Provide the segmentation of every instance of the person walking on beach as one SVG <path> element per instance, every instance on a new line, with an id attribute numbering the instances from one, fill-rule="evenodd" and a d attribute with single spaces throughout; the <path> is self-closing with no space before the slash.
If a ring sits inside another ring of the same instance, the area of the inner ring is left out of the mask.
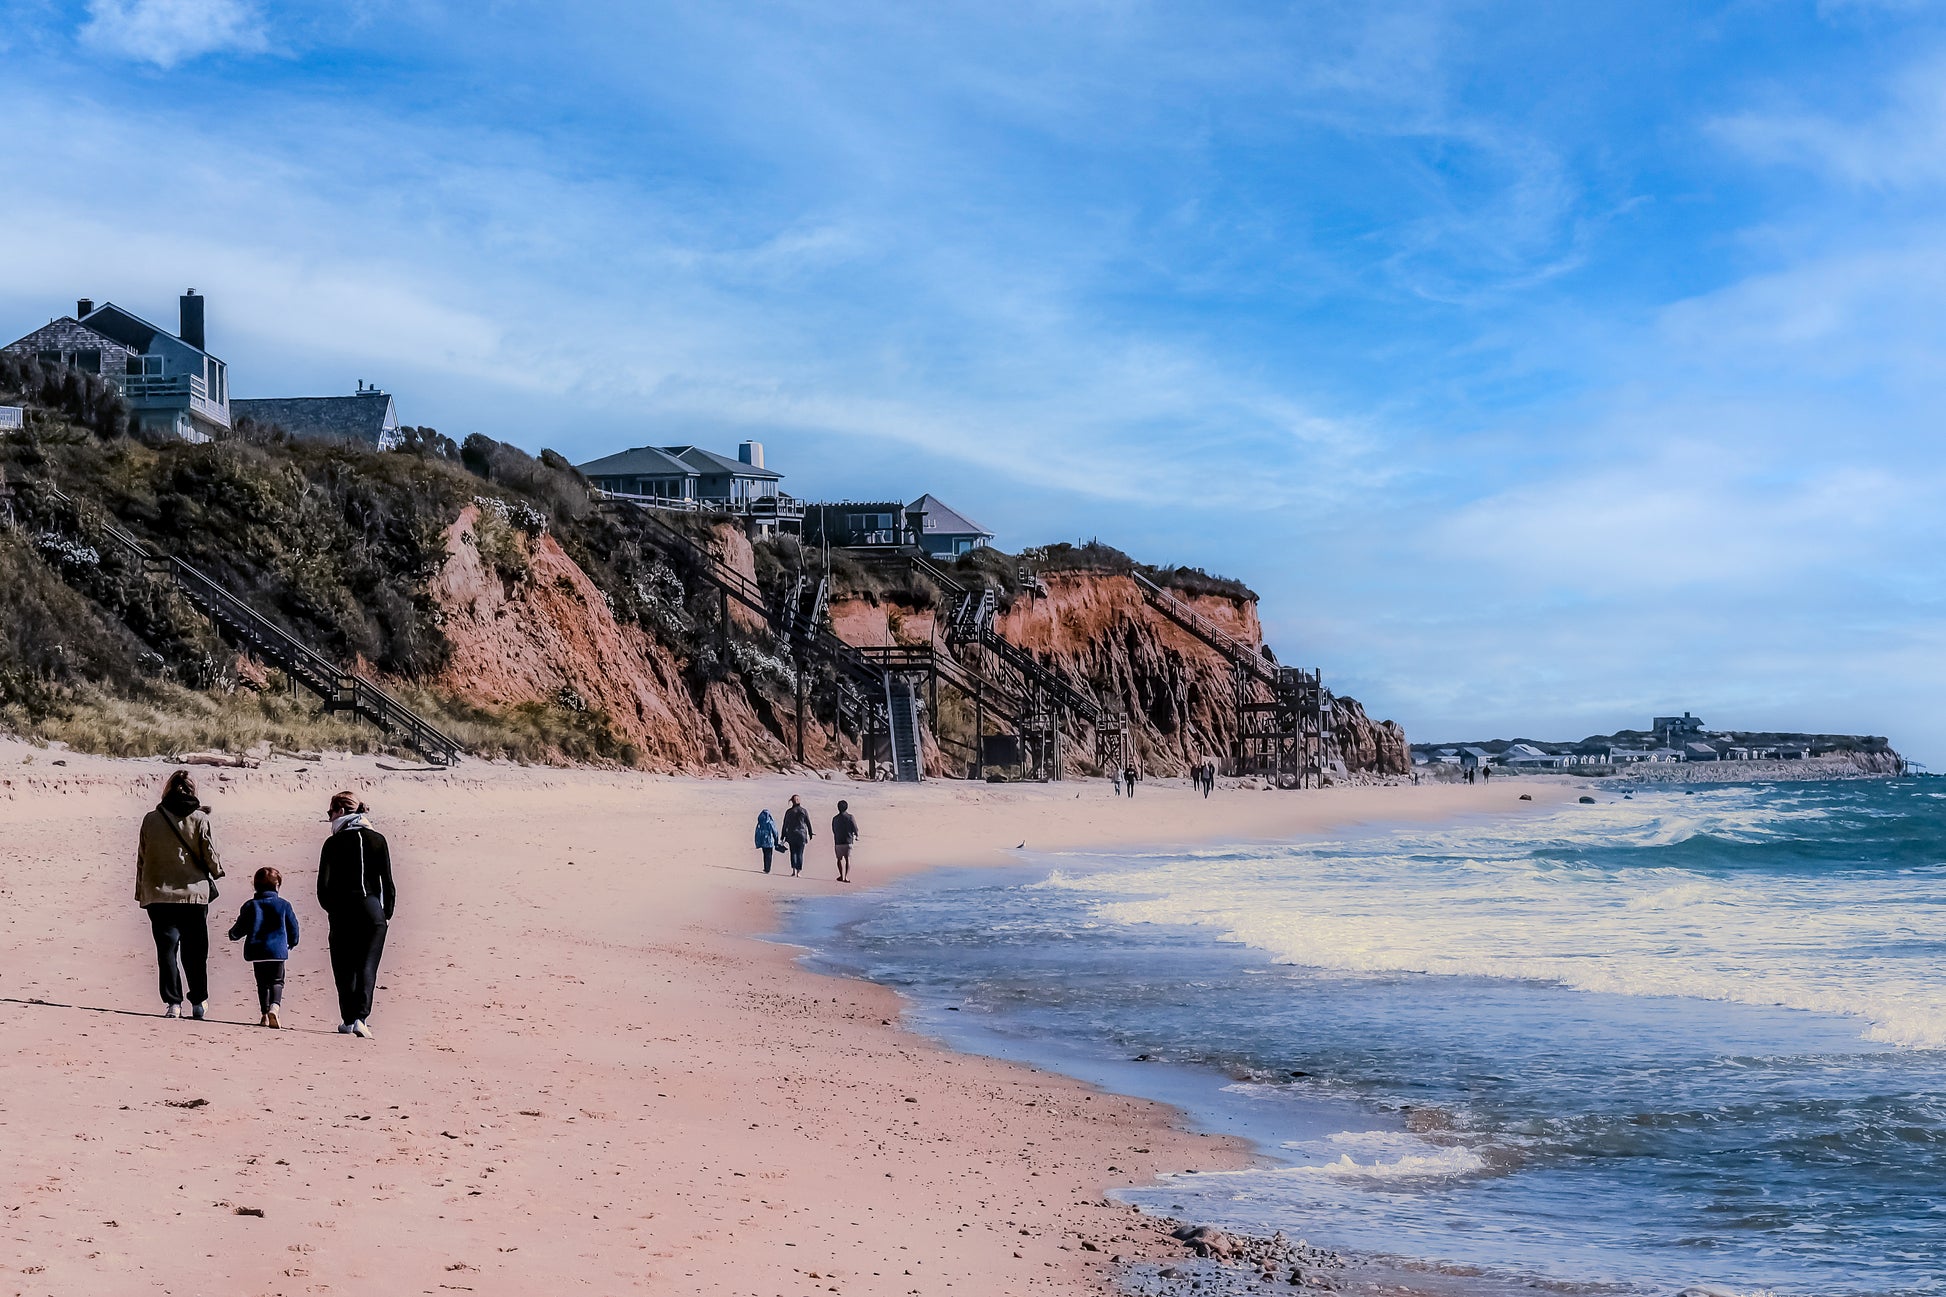
<path id="1" fill-rule="evenodd" d="M 1118 769 L 1111 769 L 1109 773 L 1112 785 L 1117 796 L 1121 796 L 1123 791 L 1122 776 L 1122 772 Z"/>
<path id="2" fill-rule="evenodd" d="M 372 1010 L 376 979 L 396 898 L 387 840 L 368 824 L 368 808 L 349 791 L 334 794 L 329 806 L 330 833 L 321 850 L 317 886 L 318 899 L 329 920 L 328 943 L 341 1016 L 340 1032 L 370 1039 L 374 1034 L 366 1022 Z"/>
<path id="3" fill-rule="evenodd" d="M 285 965 L 291 949 L 299 945 L 299 928 L 294 910 L 278 893 L 282 883 L 281 871 L 269 866 L 257 869 L 253 881 L 255 893 L 250 901 L 245 902 L 228 934 L 230 940 L 244 940 L 243 956 L 253 967 L 260 1005 L 260 1026 L 279 1029 L 282 992 L 285 984 Z"/>
<path id="4" fill-rule="evenodd" d="M 1133 798 L 1137 777 L 1136 767 L 1130 762 L 1123 771 L 1123 779 L 1127 787 L 1127 795 Z"/>
<path id="5" fill-rule="evenodd" d="M 784 819 L 782 831 L 784 840 L 789 850 L 792 877 L 801 874 L 805 849 L 814 834 L 808 812 L 804 809 L 798 796 L 792 794 Z"/>
<path id="6" fill-rule="evenodd" d="M 208 907 L 217 897 L 216 880 L 224 875 L 207 814 L 188 770 L 176 770 L 169 777 L 158 806 L 146 814 L 139 830 L 135 898 L 148 914 L 157 955 L 160 996 L 165 1006 L 164 1017 L 181 1018 L 186 994 L 194 1020 L 206 1019 L 208 995 Z"/>
<path id="7" fill-rule="evenodd" d="M 831 824 L 837 870 L 837 881 L 848 883 L 851 851 L 859 835 L 858 826 L 854 817 L 848 812 L 848 801 L 840 800 L 837 805 L 838 813 L 834 816 Z"/>
<path id="8" fill-rule="evenodd" d="M 755 834 L 755 845 L 762 853 L 762 873 L 769 874 L 772 868 L 773 854 L 779 842 L 777 826 L 768 808 L 761 810 L 756 823 Z"/>

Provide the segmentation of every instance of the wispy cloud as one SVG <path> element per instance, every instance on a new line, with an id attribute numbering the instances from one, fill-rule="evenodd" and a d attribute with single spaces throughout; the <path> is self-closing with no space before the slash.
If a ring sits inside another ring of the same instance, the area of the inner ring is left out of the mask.
<path id="1" fill-rule="evenodd" d="M 88 19 L 78 33 L 84 45 L 101 52 L 167 69 L 189 60 L 220 52 L 257 53 L 269 47 L 262 18 L 250 0 L 88 0 Z"/>
<path id="2" fill-rule="evenodd" d="M 1851 186 L 1893 191 L 1938 185 L 1946 179 L 1946 52 L 1930 50 L 1910 60 L 1881 82 L 1864 87 L 1866 104 L 1847 114 L 1824 105 L 1814 108 L 1786 101 L 1718 118 L 1711 126 L 1721 139 L 1761 164 L 1790 166 L 1818 173 Z"/>

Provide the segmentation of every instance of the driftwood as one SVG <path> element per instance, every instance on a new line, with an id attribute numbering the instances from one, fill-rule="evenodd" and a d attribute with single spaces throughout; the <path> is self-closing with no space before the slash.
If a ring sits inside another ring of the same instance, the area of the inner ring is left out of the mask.
<path id="1" fill-rule="evenodd" d="M 179 764 L 254 769 L 261 765 L 261 760 L 245 755 L 216 752 L 193 752 L 179 755 L 175 759 Z"/>

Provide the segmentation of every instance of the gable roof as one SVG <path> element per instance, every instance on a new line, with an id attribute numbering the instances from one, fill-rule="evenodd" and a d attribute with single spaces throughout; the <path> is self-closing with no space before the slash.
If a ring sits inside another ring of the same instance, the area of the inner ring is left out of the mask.
<path id="1" fill-rule="evenodd" d="M 321 397 L 232 399 L 231 406 L 233 417 L 248 417 L 261 423 L 278 425 L 294 435 L 362 441 L 376 446 L 388 430 L 398 425 L 391 395 L 381 391 L 342 396 Z"/>
<path id="2" fill-rule="evenodd" d="M 112 303 L 104 303 L 79 320 L 84 326 L 138 352 L 152 355 L 158 340 L 170 348 L 178 348 L 196 355 L 206 356 L 210 353 Z"/>
<path id="3" fill-rule="evenodd" d="M 907 506 L 907 513 L 919 513 L 922 517 L 921 532 L 970 535 L 991 539 L 994 534 L 945 504 L 929 492 Z"/>
<path id="4" fill-rule="evenodd" d="M 626 476 L 661 477 L 698 477 L 697 469 L 656 447 L 645 446 L 630 449 L 578 465 L 578 471 L 590 477 Z"/>
<path id="5" fill-rule="evenodd" d="M 770 480 L 780 480 L 782 475 L 774 471 L 742 462 L 696 446 L 671 446 L 662 448 L 664 452 L 686 463 L 700 472 L 713 475 L 727 473 L 737 476 Z"/>
<path id="6" fill-rule="evenodd" d="M 168 336 L 165 331 L 111 303 L 104 303 L 80 319 L 81 324 L 138 352 L 147 352 L 154 339 L 159 335 Z"/>

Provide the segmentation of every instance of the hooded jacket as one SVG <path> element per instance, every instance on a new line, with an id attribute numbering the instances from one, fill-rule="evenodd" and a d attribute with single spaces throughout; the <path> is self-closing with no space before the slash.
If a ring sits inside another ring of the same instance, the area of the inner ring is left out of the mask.
<path id="1" fill-rule="evenodd" d="M 373 922 L 387 922 L 393 915 L 396 897 L 386 838 L 370 827 L 363 814 L 353 814 L 333 822 L 333 831 L 322 846 L 317 881 L 317 896 L 321 908 L 334 917 L 361 912 Z"/>
<path id="2" fill-rule="evenodd" d="M 775 822 L 769 811 L 766 809 L 761 811 L 757 820 L 755 832 L 755 846 L 759 848 L 776 848 L 779 844 L 779 836 Z"/>
<path id="3" fill-rule="evenodd" d="M 143 908 L 153 904 L 210 904 L 209 876 L 222 877 L 224 872 L 213 840 L 208 816 L 193 797 L 171 798 L 146 814 L 139 831 L 135 899 Z"/>
<path id="4" fill-rule="evenodd" d="M 243 958 L 251 962 L 288 960 L 290 949 L 299 944 L 299 929 L 294 910 L 275 890 L 258 890 L 252 900 L 244 903 L 228 935 L 231 940 L 244 939 Z"/>

